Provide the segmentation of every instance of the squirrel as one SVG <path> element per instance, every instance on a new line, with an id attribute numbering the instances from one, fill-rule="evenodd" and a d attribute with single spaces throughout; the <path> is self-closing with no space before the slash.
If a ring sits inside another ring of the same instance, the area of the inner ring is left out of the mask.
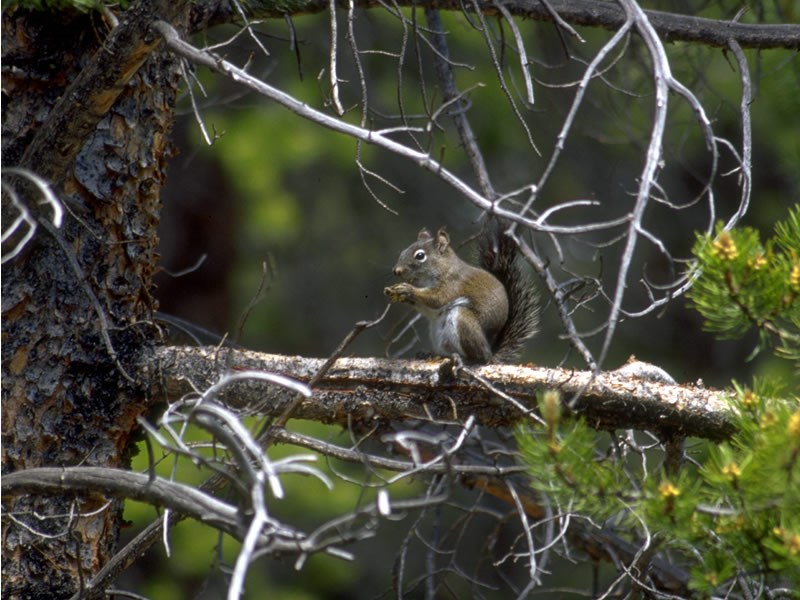
<path id="1" fill-rule="evenodd" d="M 510 362 L 516 357 L 524 341 L 536 333 L 538 322 L 538 305 L 536 291 L 523 275 L 516 263 L 516 247 L 512 240 L 501 233 L 499 227 L 482 235 L 479 250 L 481 268 L 469 264 L 461 259 L 451 247 L 448 233 L 441 227 L 433 237 L 425 228 L 419 232 L 417 240 L 402 251 L 392 273 L 404 281 L 383 289 L 392 303 L 408 303 L 430 320 L 430 332 L 434 353 L 446 356 L 456 356 L 466 363 Z"/>

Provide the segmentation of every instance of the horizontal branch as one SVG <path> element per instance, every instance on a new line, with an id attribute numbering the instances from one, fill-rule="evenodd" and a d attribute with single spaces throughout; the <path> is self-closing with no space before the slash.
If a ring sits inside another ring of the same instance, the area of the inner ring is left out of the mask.
<path id="1" fill-rule="evenodd" d="M 713 47 L 727 48 L 730 40 L 734 40 L 743 48 L 773 49 L 777 48 L 800 49 L 800 24 L 752 24 L 710 19 L 652 10 L 644 11 L 653 27 L 665 41 L 698 43 Z M 503 7 L 514 16 L 552 22 L 554 18 L 547 5 L 564 20 L 570 24 L 616 30 L 625 22 L 624 12 L 617 3 L 592 0 L 550 0 L 546 3 L 536 0 L 504 0 Z M 329 0 L 253 1 L 244 4 L 250 18 L 281 18 L 329 10 Z M 240 15 L 234 4 L 226 0 L 201 0 L 194 3 L 191 21 L 194 30 L 239 20 Z M 462 11 L 464 3 L 454 0 L 438 0 L 433 6 L 441 10 Z M 485 15 L 499 14 L 496 0 L 479 0 L 478 4 Z M 375 0 L 362 0 L 355 5 L 362 8 L 373 8 L 379 5 Z M 408 0 L 399 0 L 396 4 L 402 7 L 421 6 Z M 338 4 L 346 9 L 346 3 L 340 0 Z M 432 6 L 427 2 L 423 2 L 422 7 Z"/>
<path id="2" fill-rule="evenodd" d="M 188 516 L 241 539 L 244 531 L 241 510 L 190 486 L 158 477 L 151 478 L 147 475 L 118 469 L 98 467 L 49 467 L 28 469 L 4 475 L 1 482 L 2 497 L 11 497 L 26 494 L 60 494 L 66 492 L 84 493 L 102 492 L 119 497 L 139 500 L 157 507 L 172 509 L 172 519 L 177 515 Z M 264 535 L 263 546 L 273 552 L 288 553 L 308 553 L 326 549 L 333 542 L 355 541 L 356 535 L 349 541 L 347 534 L 329 535 L 330 530 L 338 530 L 337 525 L 347 524 L 366 514 L 378 515 L 377 504 L 371 503 L 360 510 L 334 518 L 310 534 L 294 534 L 284 527 L 279 535 Z M 620 560 L 627 565 L 632 563 L 636 556 L 637 547 L 609 531 L 592 528 L 576 521 L 570 528 L 569 538 L 576 546 L 597 560 Z M 660 585 L 674 592 L 685 593 L 688 576 L 681 569 L 657 557 L 650 566 L 650 575 L 656 578 Z M 511 504 L 507 487 L 489 479 L 486 475 L 462 475 L 463 483 L 468 487 L 478 488 Z M 446 494 L 439 499 L 426 497 L 391 501 L 395 514 L 433 504 L 446 498 Z M 519 492 L 527 514 L 536 519 L 542 518 L 544 512 L 522 485 Z M 101 597 L 108 584 L 108 579 L 94 579 L 80 594 L 80 598 Z"/>
<path id="3" fill-rule="evenodd" d="M 238 509 L 192 487 L 184 484 L 125 470 L 101 467 L 47 467 L 29 469 L 5 474 L 1 481 L 3 497 L 31 494 L 53 494 L 68 491 L 85 493 L 89 491 L 102 492 L 115 496 L 143 501 L 155 506 L 172 509 L 202 522 L 208 523 L 237 537 L 241 536 Z"/>
<path id="4" fill-rule="evenodd" d="M 416 419 L 461 421 L 472 415 L 484 426 L 503 426 L 521 422 L 528 418 L 525 411 L 537 409 L 536 393 L 553 389 L 594 427 L 601 429 L 644 429 L 664 435 L 685 435 L 717 440 L 726 438 L 734 432 L 733 409 L 720 391 L 694 385 L 682 386 L 630 374 L 632 369 L 598 374 L 554 368 L 512 365 L 489 365 L 452 375 L 448 360 L 407 361 L 372 358 L 340 358 L 313 391 L 313 395 L 298 405 L 293 417 L 327 423 L 362 423 Z M 162 347 L 141 367 L 154 374 L 152 397 L 172 399 L 206 390 L 227 374 L 248 370 L 265 371 L 308 382 L 323 363 L 323 359 L 276 355 L 229 348 L 193 347 Z M 296 393 L 284 387 L 253 380 L 238 380 L 225 388 L 220 399 L 230 407 L 251 414 L 278 416 L 296 399 Z M 496 390 L 514 399 L 505 398 Z"/>
<path id="5" fill-rule="evenodd" d="M 736 40 L 744 48 L 772 49 L 777 48 L 795 49 L 800 48 L 800 24 L 753 24 L 711 19 L 654 10 L 643 11 L 660 37 L 669 42 L 691 42 L 713 47 L 727 48 L 730 39 Z M 547 3 L 566 21 L 572 24 L 605 28 L 609 30 L 617 30 L 626 20 L 625 13 L 617 2 L 599 2 L 595 0 L 551 0 Z M 506 0 L 504 5 L 512 14 L 540 20 L 552 20 L 551 15 L 541 0 Z M 485 0 L 480 4 L 488 9 L 495 3 Z"/>
<path id="6" fill-rule="evenodd" d="M 157 507 L 171 509 L 229 534 L 236 539 L 243 540 L 249 527 L 248 520 L 253 517 L 250 512 L 222 501 L 196 488 L 177 482 L 120 469 L 100 467 L 46 467 L 27 469 L 3 475 L 0 485 L 3 498 L 30 494 L 51 495 L 49 494 L 104 492 L 110 495 L 142 501 Z M 377 502 L 371 502 L 355 511 L 322 524 L 310 534 L 295 531 L 290 527 L 273 522 L 265 523 L 259 537 L 258 547 L 265 553 L 311 553 L 323 550 L 330 551 L 334 544 L 349 542 L 358 537 L 356 527 L 327 535 L 329 530 L 335 530 L 335 523 L 348 524 L 363 515 L 378 515 Z M 427 497 L 395 500 L 391 501 L 391 509 L 399 514 L 406 510 L 429 505 L 435 501 Z"/>

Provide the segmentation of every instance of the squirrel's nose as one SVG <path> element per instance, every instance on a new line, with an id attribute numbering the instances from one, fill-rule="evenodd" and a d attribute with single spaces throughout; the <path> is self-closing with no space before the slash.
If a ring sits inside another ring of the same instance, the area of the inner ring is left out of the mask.
<path id="1" fill-rule="evenodd" d="M 400 266 L 395 266 L 392 271 L 395 276 L 401 277 L 405 273 L 405 269 L 404 268 Z"/>

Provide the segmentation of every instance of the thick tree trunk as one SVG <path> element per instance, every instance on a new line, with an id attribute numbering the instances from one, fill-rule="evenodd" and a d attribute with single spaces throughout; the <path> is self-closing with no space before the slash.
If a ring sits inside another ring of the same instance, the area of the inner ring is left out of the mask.
<path id="1" fill-rule="evenodd" d="M 76 158 L 65 171 L 47 177 L 67 210 L 64 226 L 58 230 L 40 227 L 23 253 L 2 267 L 2 385 L 2 473 L 40 466 L 127 466 L 137 417 L 147 410 L 146 383 L 132 373 L 134 363 L 157 339 L 150 319 L 155 308 L 151 280 L 157 261 L 156 251 L 161 189 L 178 84 L 177 63 L 165 52 L 155 50 L 122 88 L 108 92 L 119 95 L 93 131 L 88 130 Z M 123 504 L 100 493 L 51 497 L 20 497 L 4 503 L 2 574 L 4 593 L 19 598 L 68 597 L 107 560 L 117 542 Z M 9 11 L 3 13 L 3 166 L 18 166 L 37 131 L 53 115 L 55 103 L 96 52 L 105 52 L 110 26 L 95 13 Z M 47 172 L 47 164 L 29 164 L 31 171 Z"/>

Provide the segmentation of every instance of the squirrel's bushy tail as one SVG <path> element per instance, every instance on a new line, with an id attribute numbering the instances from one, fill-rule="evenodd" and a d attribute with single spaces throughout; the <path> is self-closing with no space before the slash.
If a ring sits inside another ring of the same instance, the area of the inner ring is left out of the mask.
<path id="1" fill-rule="evenodd" d="M 509 315 L 505 325 L 499 334 L 493 348 L 493 362 L 511 362 L 515 360 L 525 341 L 536 334 L 539 321 L 538 293 L 532 282 L 525 276 L 517 263 L 517 248 L 513 241 L 503 233 L 502 223 L 495 223 L 481 238 L 479 249 L 481 266 L 495 275 L 505 287 L 509 302 Z"/>

